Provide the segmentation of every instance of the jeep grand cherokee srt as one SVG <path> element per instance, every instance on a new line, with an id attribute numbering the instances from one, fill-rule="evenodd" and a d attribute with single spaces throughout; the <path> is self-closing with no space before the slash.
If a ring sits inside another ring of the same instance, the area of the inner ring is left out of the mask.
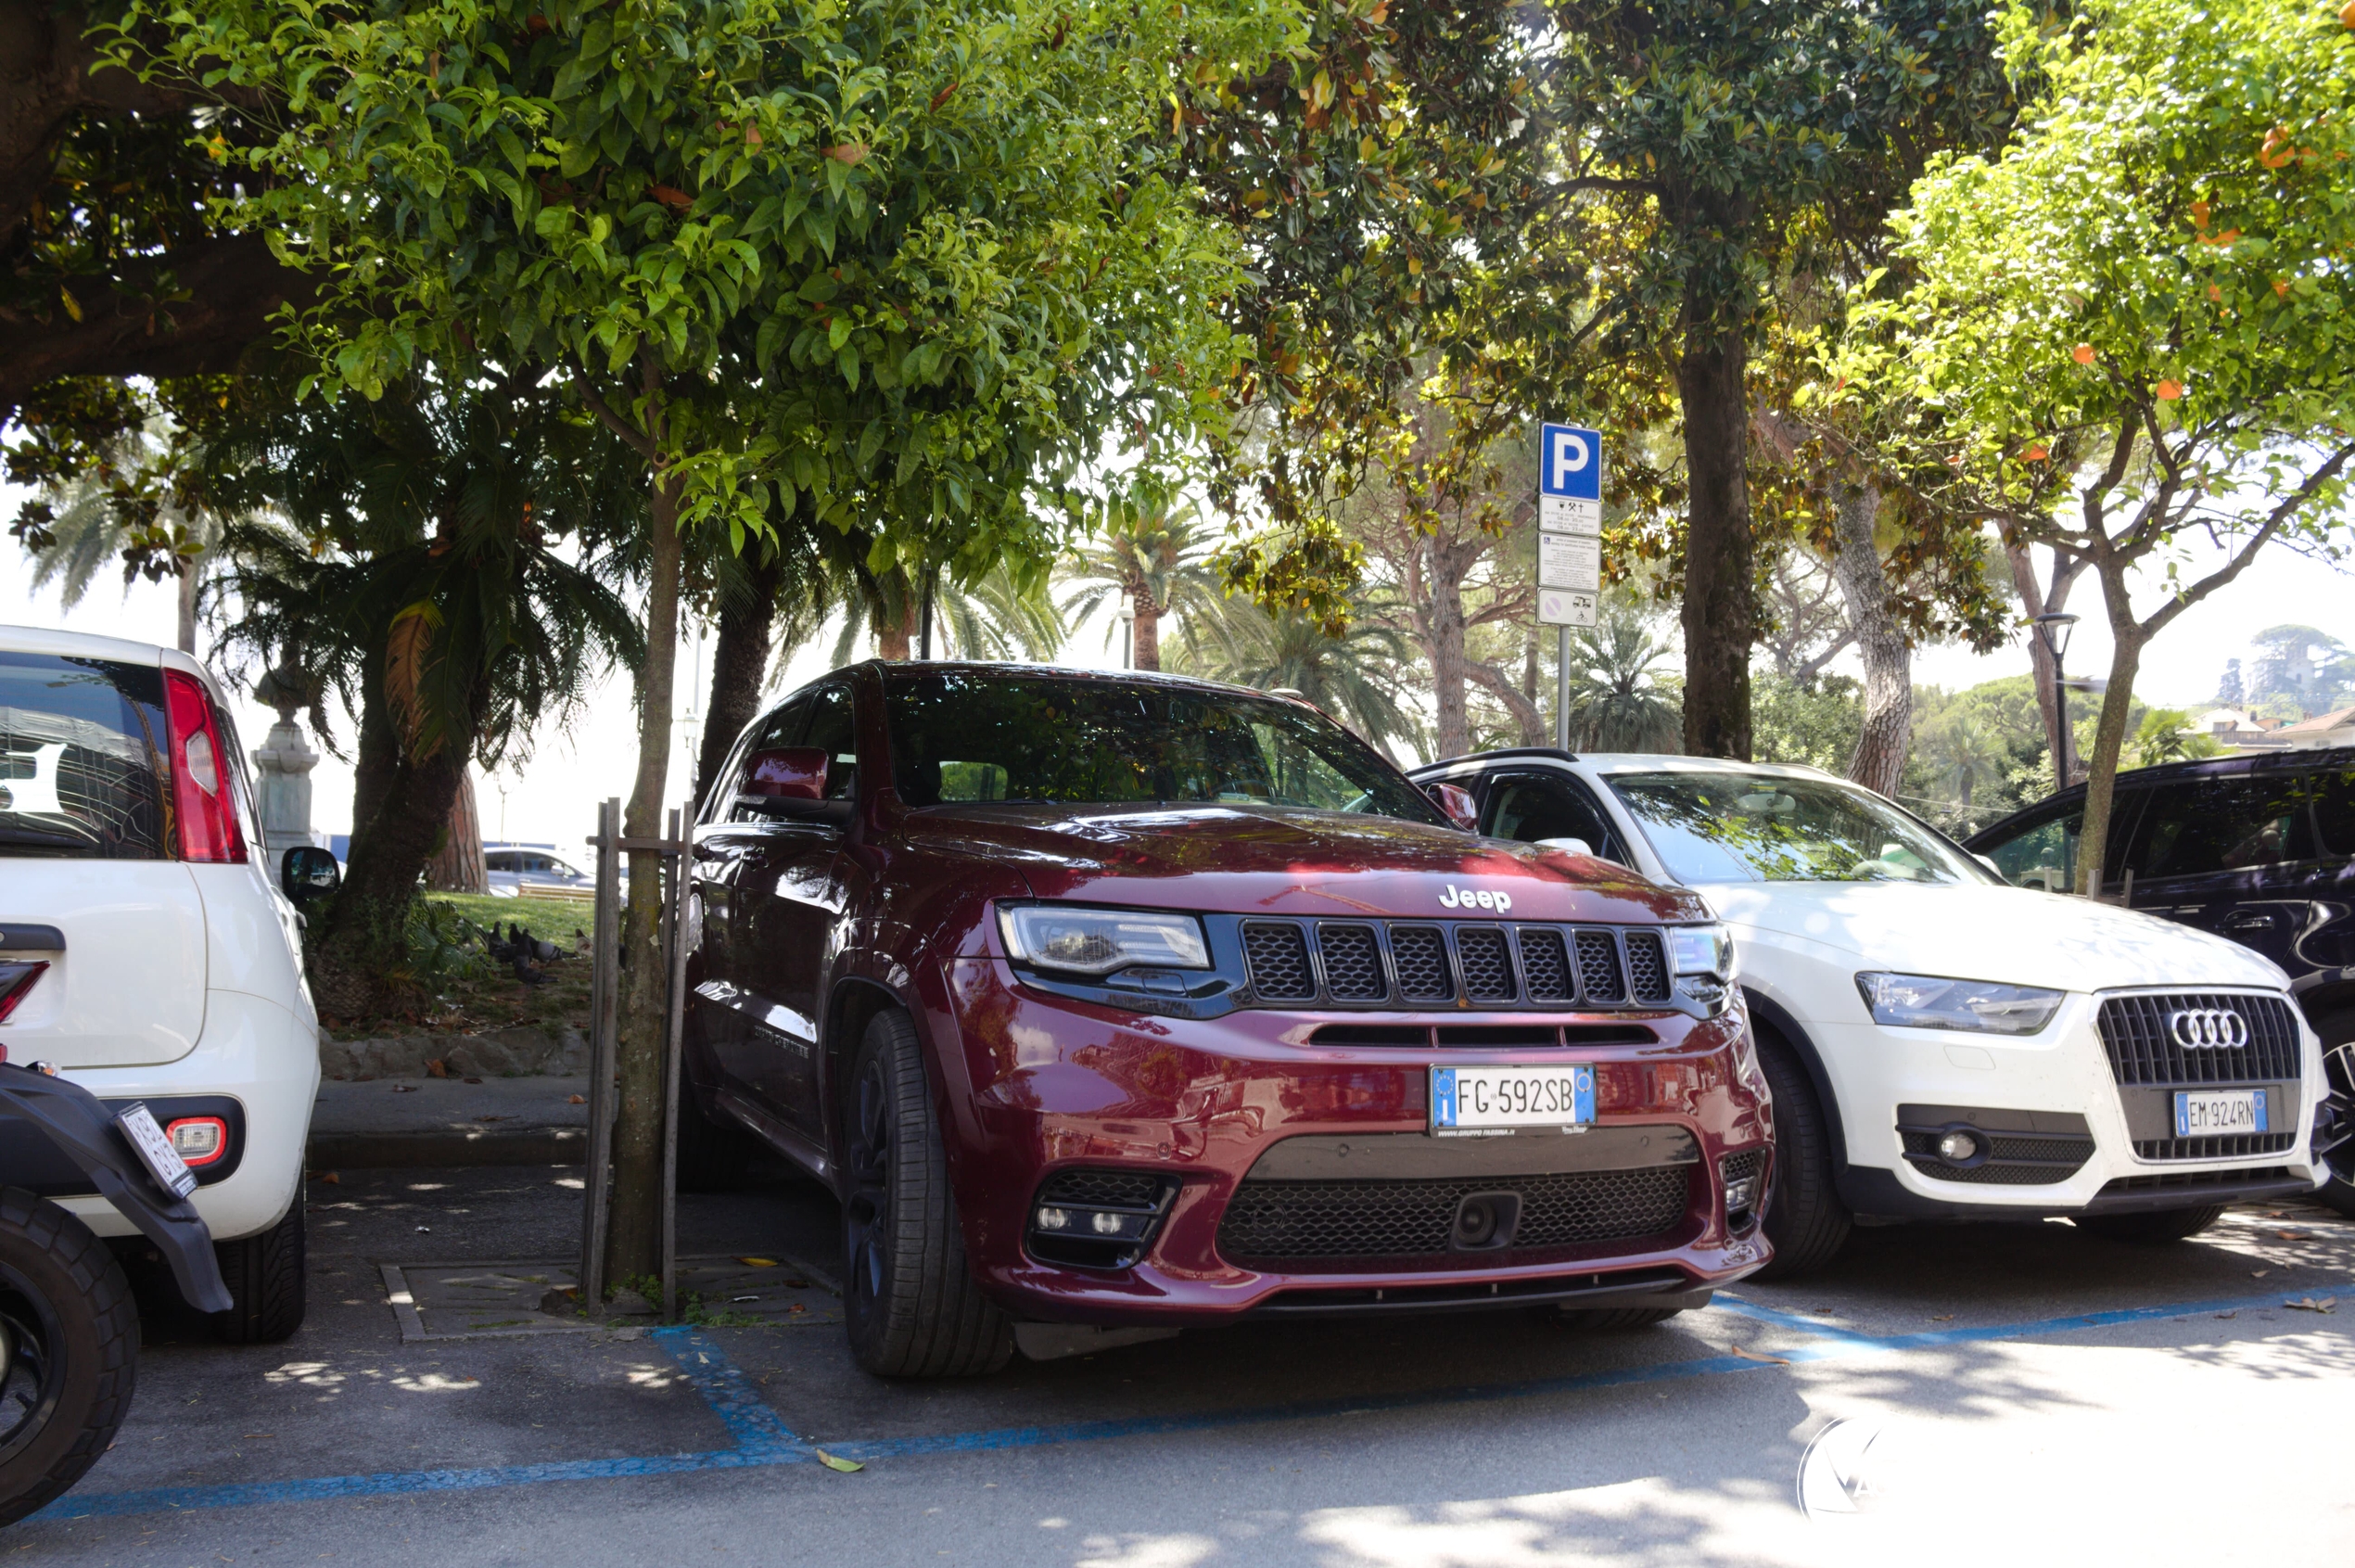
<path id="1" fill-rule="evenodd" d="M 1165 1328 L 1264 1316 L 1533 1306 L 1590 1322 L 1665 1318 L 1767 1260 L 1757 1225 L 1770 1162 L 1770 1116 L 1724 933 L 1699 900 L 1593 859 L 1470 836 L 1370 748 L 1305 703 L 1193 681 L 989 665 L 868 663 L 801 690 L 747 728 L 696 831 L 686 1163 L 709 1167 L 745 1132 L 797 1162 L 840 1196 L 848 1334 L 859 1363 L 885 1376 L 975 1373 L 1004 1363 L 1017 1321 Z"/>

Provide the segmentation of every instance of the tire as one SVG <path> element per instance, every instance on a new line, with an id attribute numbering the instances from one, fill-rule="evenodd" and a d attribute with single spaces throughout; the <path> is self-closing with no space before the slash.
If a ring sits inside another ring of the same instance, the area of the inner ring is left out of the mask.
<path id="1" fill-rule="evenodd" d="M 21 1189 L 0 1189 L 0 1331 L 9 1342 L 0 1383 L 0 1526 L 34 1512 L 75 1484 L 110 1444 L 132 1402 L 138 1342 L 138 1319 L 128 1281 L 111 1251 L 74 1215 Z"/>
<path id="2" fill-rule="evenodd" d="M 2078 1229 L 2111 1240 L 2142 1244 L 2162 1244 L 2188 1239 L 2211 1226 L 2225 1211 L 2225 1205 L 2194 1208 L 2078 1217 L 2072 1221 Z"/>
<path id="3" fill-rule="evenodd" d="M 301 1326 L 306 1311 L 306 1244 L 303 1193 L 299 1190 L 286 1216 L 268 1230 L 237 1241 L 215 1243 L 216 1257 L 234 1303 L 231 1308 L 213 1317 L 215 1337 L 231 1344 L 262 1344 L 285 1341 Z"/>
<path id="4" fill-rule="evenodd" d="M 740 1127 L 706 1114 L 693 1084 L 681 1084 L 677 1141 L 677 1187 L 682 1192 L 709 1192 L 733 1191 L 747 1185 L 748 1167 L 764 1148 L 753 1135 Z"/>
<path id="5" fill-rule="evenodd" d="M 1688 1309 L 1680 1307 L 1623 1307 L 1620 1308 L 1560 1308 L 1552 1313 L 1552 1319 L 1562 1327 L 1589 1332 L 1620 1331 L 1648 1328 L 1665 1322 Z"/>
<path id="6" fill-rule="evenodd" d="M 1005 1367 L 1014 1349 L 1012 1320 L 984 1297 L 971 1275 L 920 1045 L 906 1013 L 888 1008 L 870 1021 L 852 1064 L 844 1109 L 846 1170 L 850 1189 L 844 1204 L 845 1314 L 853 1357 L 865 1370 L 887 1378 L 943 1378 L 987 1374 Z"/>
<path id="7" fill-rule="evenodd" d="M 2337 1140 L 2324 1149 L 2322 1159 L 2330 1176 L 2314 1197 L 2345 1217 L 2355 1218 L 2355 1011 L 2326 1013 L 2311 1021 L 2323 1045 L 2326 1083 L 2325 1109 L 2336 1117 L 2330 1137 Z"/>
<path id="8" fill-rule="evenodd" d="M 1793 1049 L 1773 1033 L 1761 1031 L 1757 1038 L 1759 1061 L 1772 1093 L 1775 1132 L 1772 1180 L 1762 1224 L 1775 1257 L 1754 1276 L 1762 1280 L 1796 1278 L 1823 1268 L 1839 1254 L 1852 1230 L 1852 1219 L 1835 1191 L 1829 1125 L 1809 1077 Z"/>

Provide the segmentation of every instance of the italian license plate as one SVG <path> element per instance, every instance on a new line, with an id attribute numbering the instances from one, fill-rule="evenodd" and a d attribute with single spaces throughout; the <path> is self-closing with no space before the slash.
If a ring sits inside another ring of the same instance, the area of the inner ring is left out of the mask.
<path id="1" fill-rule="evenodd" d="M 141 1103 L 118 1111 L 115 1118 L 145 1165 L 159 1184 L 178 1198 L 185 1198 L 198 1184 L 195 1174 L 172 1146 L 150 1111 Z"/>
<path id="2" fill-rule="evenodd" d="M 1432 1067 L 1430 1090 L 1430 1130 L 1436 1135 L 1512 1130 L 1523 1128 L 1582 1128 L 1593 1124 L 1595 1114 L 1594 1067 L 1590 1065 Z"/>
<path id="3" fill-rule="evenodd" d="M 2175 1137 L 2182 1138 L 2269 1132 L 2268 1091 L 2263 1089 L 2223 1090 L 2179 1091 L 2174 1094 Z"/>

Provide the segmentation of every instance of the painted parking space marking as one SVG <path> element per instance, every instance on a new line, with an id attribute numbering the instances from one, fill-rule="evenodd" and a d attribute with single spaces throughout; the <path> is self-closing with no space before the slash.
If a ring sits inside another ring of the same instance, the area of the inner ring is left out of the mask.
<path id="1" fill-rule="evenodd" d="M 507 1487 L 819 1462 L 816 1448 L 792 1433 L 725 1353 L 698 1329 L 670 1326 L 647 1336 L 668 1352 L 736 1440 L 735 1447 L 670 1455 L 376 1473 L 67 1496 L 31 1517 L 57 1521 Z M 1348 1415 L 1482 1404 L 1768 1370 L 1776 1363 L 1724 1355 L 1512 1383 L 1302 1401 L 1233 1410 L 1001 1428 L 961 1433 L 826 1443 L 827 1453 L 855 1460 L 1029 1448 L 1318 1420 Z M 1807 1332 L 1812 1342 L 1776 1352 L 1782 1363 L 1808 1364 L 2285 1306 L 2277 1292 L 2262 1295 L 2070 1315 L 2029 1321 L 1878 1337 L 1861 1335 L 1751 1303 L 1719 1299 L 1727 1311 Z"/>

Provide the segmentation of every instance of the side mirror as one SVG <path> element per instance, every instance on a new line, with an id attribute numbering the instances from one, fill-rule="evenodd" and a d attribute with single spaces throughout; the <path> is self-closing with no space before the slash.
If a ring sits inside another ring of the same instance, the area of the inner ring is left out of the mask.
<path id="1" fill-rule="evenodd" d="M 759 797 L 817 801 L 824 798 L 829 756 L 822 748 L 784 747 L 754 751 L 747 759 L 740 794 Z"/>
<path id="2" fill-rule="evenodd" d="M 2005 880 L 2002 868 L 1992 857 L 1984 854 L 1975 854 L 1972 858 L 2000 880 Z"/>
<path id="3" fill-rule="evenodd" d="M 340 886 L 341 872 L 334 855 L 326 848 L 311 845 L 298 845 L 286 851 L 281 863 L 281 886 L 287 898 L 299 905 L 331 895 Z"/>
<path id="4" fill-rule="evenodd" d="M 755 751 L 747 758 L 745 775 L 737 790 L 737 800 L 790 818 L 840 823 L 849 821 L 855 809 L 851 800 L 826 798 L 831 757 L 823 748 L 784 747 Z"/>
<path id="5" fill-rule="evenodd" d="M 1595 852 L 1585 839 L 1575 837 L 1553 837 L 1535 840 L 1537 846 L 1573 855 L 1593 857 Z"/>
<path id="6" fill-rule="evenodd" d="M 1456 784 L 1435 781 L 1423 786 L 1426 795 L 1459 830 L 1470 832 L 1476 828 L 1479 813 L 1478 806 L 1470 792 Z"/>

